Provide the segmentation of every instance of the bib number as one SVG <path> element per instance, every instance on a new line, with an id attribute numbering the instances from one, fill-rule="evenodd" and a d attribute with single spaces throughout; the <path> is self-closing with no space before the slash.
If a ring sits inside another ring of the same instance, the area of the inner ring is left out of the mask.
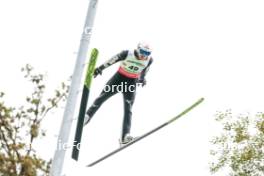
<path id="1" fill-rule="evenodd" d="M 137 71 L 139 70 L 139 67 L 135 66 L 130 66 L 128 67 L 130 70 Z"/>

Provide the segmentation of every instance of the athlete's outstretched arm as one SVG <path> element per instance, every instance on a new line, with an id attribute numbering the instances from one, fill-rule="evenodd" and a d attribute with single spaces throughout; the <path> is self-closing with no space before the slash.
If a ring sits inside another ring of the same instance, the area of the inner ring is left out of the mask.
<path id="1" fill-rule="evenodd" d="M 121 52 L 112 57 L 103 64 L 97 68 L 95 69 L 94 73 L 94 77 L 95 77 L 99 74 L 101 75 L 103 70 L 108 67 L 120 61 L 125 59 L 126 58 L 128 54 L 128 50 L 125 50 Z"/>

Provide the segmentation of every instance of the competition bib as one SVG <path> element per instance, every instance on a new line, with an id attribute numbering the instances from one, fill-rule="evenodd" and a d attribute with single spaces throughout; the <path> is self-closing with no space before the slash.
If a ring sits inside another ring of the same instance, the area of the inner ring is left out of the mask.
<path id="1" fill-rule="evenodd" d="M 119 73 L 120 73 L 130 78 L 138 78 L 140 74 L 143 70 L 145 68 L 146 68 L 149 62 L 149 59 L 143 60 L 141 60 L 137 59 L 133 52 L 129 51 L 126 59 L 122 61 L 119 69 Z"/>

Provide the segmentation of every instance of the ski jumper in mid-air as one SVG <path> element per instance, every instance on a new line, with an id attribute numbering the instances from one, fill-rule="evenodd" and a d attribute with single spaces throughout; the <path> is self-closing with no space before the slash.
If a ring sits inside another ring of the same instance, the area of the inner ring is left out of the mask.
<path id="1" fill-rule="evenodd" d="M 121 63 L 119 68 L 117 72 L 113 76 L 106 84 L 103 90 L 98 98 L 94 102 L 91 106 L 86 113 L 84 121 L 85 126 L 89 122 L 95 113 L 106 100 L 115 94 L 119 92 L 123 93 L 124 107 L 124 116 L 122 128 L 122 132 L 120 141 L 120 145 L 124 145 L 132 141 L 134 139 L 130 134 L 131 123 L 132 113 L 132 107 L 135 99 L 136 93 L 136 88 L 137 84 L 141 84 L 142 86 L 146 85 L 145 77 L 148 70 L 153 61 L 151 54 L 152 51 L 148 44 L 144 43 L 139 43 L 136 49 L 131 51 L 125 50 L 114 56 L 102 65 L 95 69 L 94 73 L 94 77 L 100 74 L 101 75 L 103 70 L 108 67 L 120 61 Z"/>

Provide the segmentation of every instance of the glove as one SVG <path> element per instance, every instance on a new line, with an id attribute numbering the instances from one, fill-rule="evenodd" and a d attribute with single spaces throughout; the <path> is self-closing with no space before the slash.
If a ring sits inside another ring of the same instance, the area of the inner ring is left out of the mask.
<path id="1" fill-rule="evenodd" d="M 146 84 L 146 80 L 144 79 L 140 79 L 136 82 L 140 84 L 141 84 L 141 85 L 143 88 Z"/>
<path id="2" fill-rule="evenodd" d="M 94 77 L 94 78 L 98 76 L 96 75 L 100 75 L 98 74 L 102 75 L 102 69 L 98 67 L 98 69 L 97 67 L 94 71 L 94 75 L 93 73 Z"/>

